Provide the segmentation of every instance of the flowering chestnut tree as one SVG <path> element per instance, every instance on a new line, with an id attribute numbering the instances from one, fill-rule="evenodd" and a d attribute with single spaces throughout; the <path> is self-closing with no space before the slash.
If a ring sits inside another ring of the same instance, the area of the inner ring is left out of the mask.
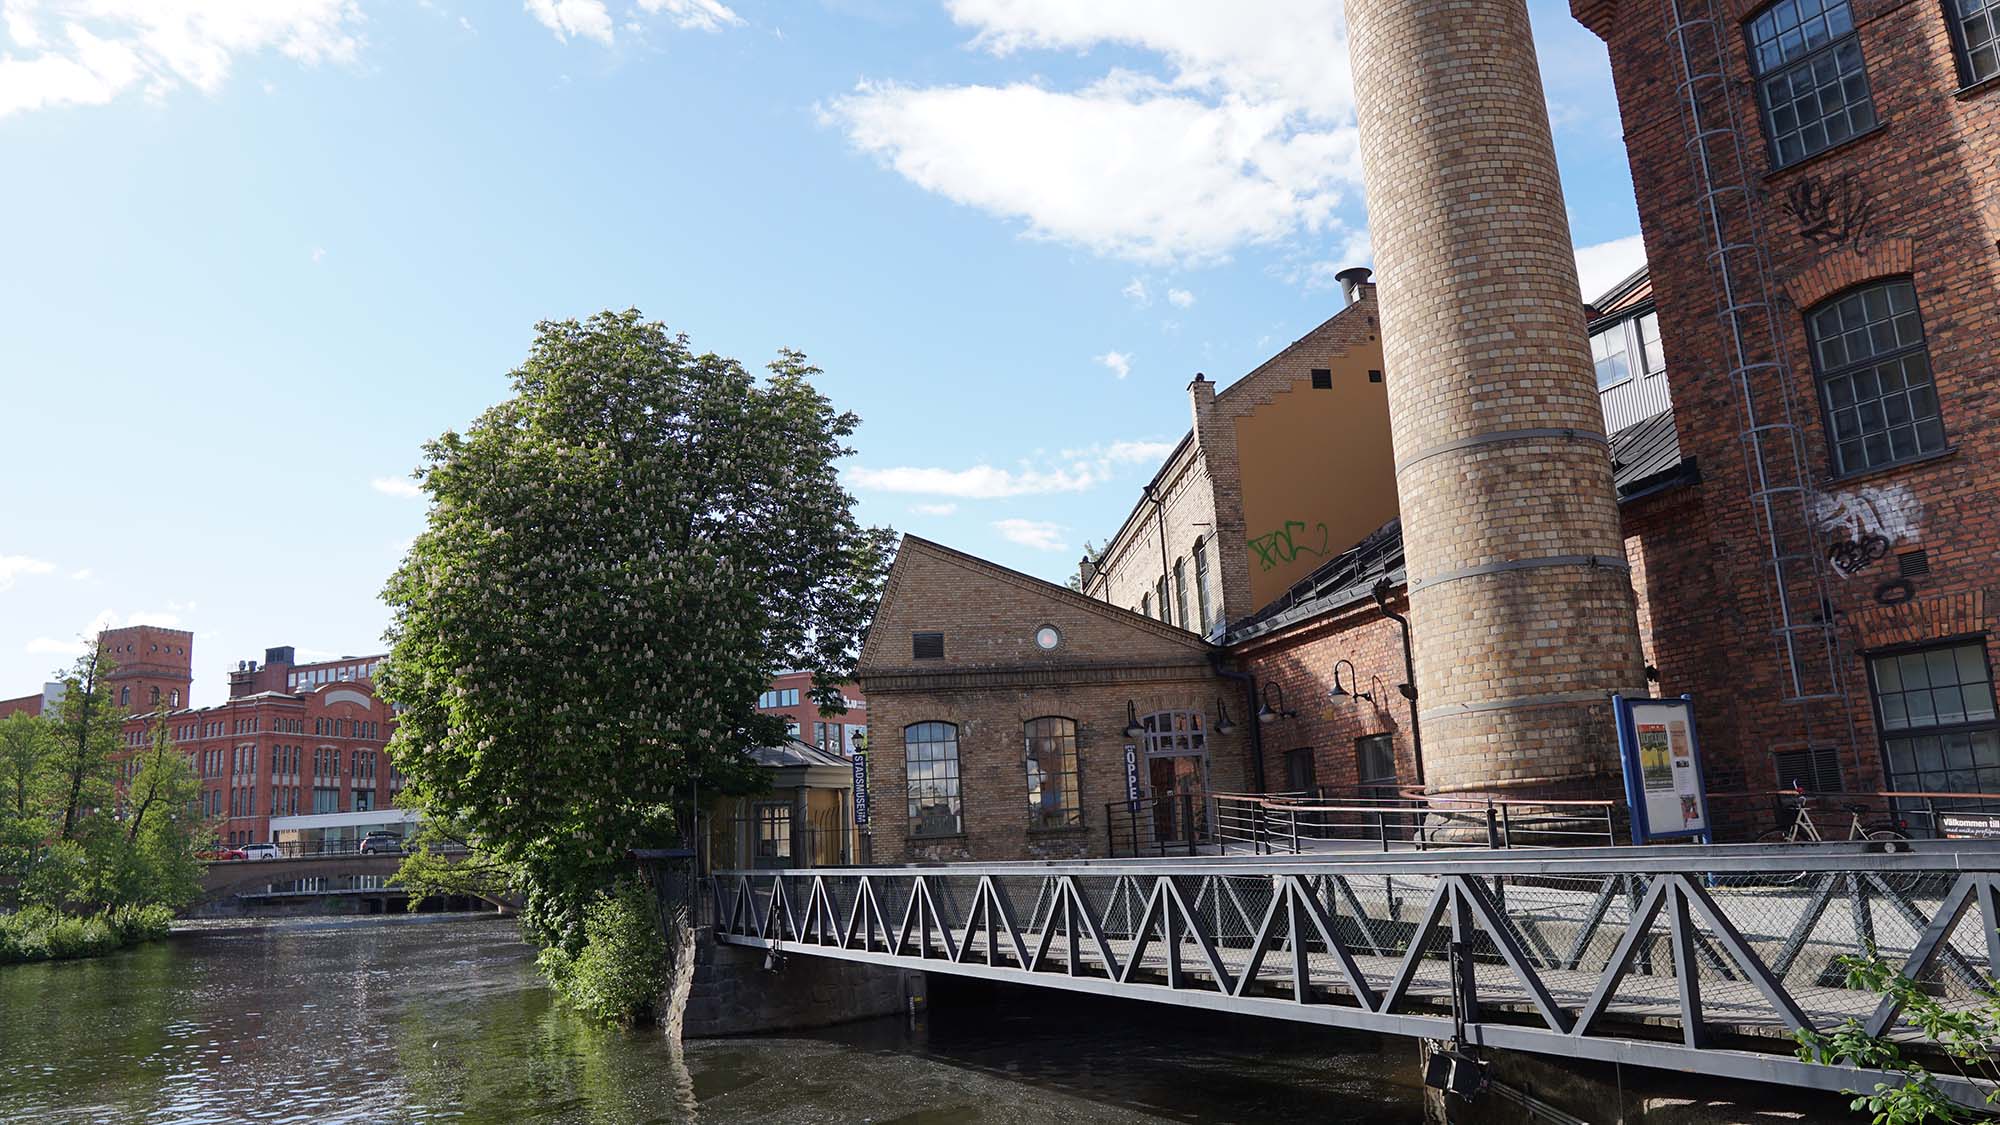
<path id="1" fill-rule="evenodd" d="M 811 669 L 814 699 L 833 712 L 887 568 L 892 533 L 858 526 L 835 468 L 858 421 L 816 392 L 805 356 L 785 350 L 760 379 L 731 358 L 694 352 L 687 339 L 633 310 L 541 325 L 527 361 L 511 375 L 513 394 L 470 425 L 429 442 L 415 476 L 430 501 L 428 524 L 384 590 L 394 615 L 381 691 L 402 710 L 389 752 L 426 816 L 469 840 L 488 869 L 503 868 L 526 894 L 528 933 L 545 946 L 578 947 L 585 908 L 630 869 L 626 849 L 678 844 L 686 811 L 708 795 L 760 785 L 745 751 L 785 738 L 783 718 L 758 712 L 757 698 L 781 668 Z"/>

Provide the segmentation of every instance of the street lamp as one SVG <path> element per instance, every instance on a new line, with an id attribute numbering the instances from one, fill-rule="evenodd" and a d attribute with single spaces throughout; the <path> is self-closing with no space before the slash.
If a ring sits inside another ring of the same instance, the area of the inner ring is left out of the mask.
<path id="1" fill-rule="evenodd" d="M 1289 719 L 1296 717 L 1296 712 L 1287 708 L 1282 685 L 1276 681 L 1266 681 L 1262 693 L 1262 704 L 1255 718 L 1261 723 L 1269 723 L 1281 718 Z M 1271 697 L 1274 690 L 1277 696 L 1277 705 L 1273 707 Z"/>
<path id="2" fill-rule="evenodd" d="M 1135 706 L 1132 700 L 1128 700 L 1127 706 L 1128 710 L 1128 723 L 1123 733 L 1126 738 L 1137 739 L 1143 736 L 1145 731 L 1137 719 Z"/>
<path id="3" fill-rule="evenodd" d="M 1372 692 L 1356 690 L 1351 692 L 1342 684 L 1340 672 L 1341 665 L 1347 665 L 1350 679 L 1357 690 L 1359 686 L 1358 671 L 1351 660 L 1343 658 L 1336 661 L 1334 668 L 1334 684 L 1328 694 L 1330 700 L 1337 703 L 1366 699 L 1373 704 L 1374 697 Z"/>
<path id="4" fill-rule="evenodd" d="M 1219 717 L 1214 729 L 1217 734 L 1226 736 L 1232 733 L 1236 728 L 1236 724 L 1230 719 L 1226 706 L 1226 702 L 1218 700 L 1218 711 Z"/>

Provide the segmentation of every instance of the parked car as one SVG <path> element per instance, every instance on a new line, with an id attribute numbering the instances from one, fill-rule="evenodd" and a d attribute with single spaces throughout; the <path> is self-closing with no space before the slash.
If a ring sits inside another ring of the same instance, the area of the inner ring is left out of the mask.
<path id="1" fill-rule="evenodd" d="M 252 843 L 245 845 L 240 849 L 248 860 L 277 860 L 283 858 L 283 853 L 279 846 L 274 843 Z"/>
<path id="2" fill-rule="evenodd" d="M 211 861 L 241 861 L 247 858 L 246 854 L 242 849 L 231 847 L 224 847 L 198 853 L 198 858 Z"/>
<path id="3" fill-rule="evenodd" d="M 360 854 L 400 854 L 403 850 L 402 836 L 384 831 L 371 831 L 364 836 L 359 845 L 358 850 Z"/>

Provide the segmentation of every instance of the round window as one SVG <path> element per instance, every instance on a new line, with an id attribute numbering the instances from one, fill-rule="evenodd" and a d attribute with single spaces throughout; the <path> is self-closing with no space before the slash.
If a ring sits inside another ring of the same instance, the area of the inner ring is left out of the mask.
<path id="1" fill-rule="evenodd" d="M 1051 651 L 1057 648 L 1061 642 L 1061 634 L 1053 625 L 1044 625 L 1035 633 L 1035 640 L 1038 646 L 1045 651 Z"/>

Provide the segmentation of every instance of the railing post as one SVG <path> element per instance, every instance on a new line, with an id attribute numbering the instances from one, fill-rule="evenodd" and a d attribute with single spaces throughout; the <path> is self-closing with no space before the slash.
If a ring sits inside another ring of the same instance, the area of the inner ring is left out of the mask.
<path id="1" fill-rule="evenodd" d="M 1390 844 L 1387 814 L 1379 810 L 1374 813 L 1381 845 L 1381 850 L 1386 853 L 1390 850 Z"/>
<path id="2" fill-rule="evenodd" d="M 1501 847 L 1511 849 L 1511 805 L 1503 803 L 1500 807 L 1501 819 Z"/>
<path id="3" fill-rule="evenodd" d="M 1491 849 L 1497 849 L 1499 846 L 1498 828 L 1494 804 L 1491 798 L 1487 798 L 1484 814 L 1487 839 L 1487 846 Z"/>
<path id="4" fill-rule="evenodd" d="M 1927 796 L 1924 800 L 1925 806 L 1925 814 L 1927 818 L 1927 829 L 1932 839 L 1942 838 L 1940 831 L 1935 799 Z"/>
<path id="5" fill-rule="evenodd" d="M 1183 824 L 1187 838 L 1187 853 L 1191 856 L 1197 854 L 1197 835 L 1193 818 L 1192 793 L 1181 793 L 1180 797 L 1182 805 Z"/>
<path id="6" fill-rule="evenodd" d="M 1298 812 L 1296 808 L 1289 810 L 1291 826 L 1291 848 L 1292 854 L 1300 854 L 1301 850 L 1298 823 Z"/>

